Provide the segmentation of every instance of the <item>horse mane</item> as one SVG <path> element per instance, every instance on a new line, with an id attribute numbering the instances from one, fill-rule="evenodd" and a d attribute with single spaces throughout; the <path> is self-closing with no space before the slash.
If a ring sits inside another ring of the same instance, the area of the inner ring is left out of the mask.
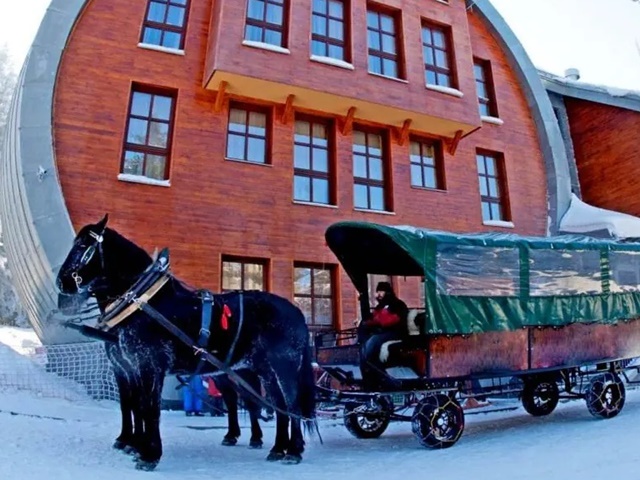
<path id="1" fill-rule="evenodd" d="M 122 273 L 118 276 L 122 276 L 123 273 L 134 278 L 141 274 L 152 262 L 152 258 L 144 249 L 122 235 L 115 230 L 107 227 L 104 233 L 105 256 L 108 256 L 114 252 L 117 252 L 118 261 L 114 262 L 113 260 L 105 262 L 108 267 L 111 264 L 117 263 L 117 270 Z"/>

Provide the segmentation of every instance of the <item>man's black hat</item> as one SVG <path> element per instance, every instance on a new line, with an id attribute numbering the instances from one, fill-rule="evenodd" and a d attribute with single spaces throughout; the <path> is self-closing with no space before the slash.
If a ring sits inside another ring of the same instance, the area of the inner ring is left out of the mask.
<path id="1" fill-rule="evenodd" d="M 388 282 L 383 281 L 378 283 L 376 289 L 376 291 L 381 291 L 389 293 L 393 293 L 393 289 L 390 283 Z"/>

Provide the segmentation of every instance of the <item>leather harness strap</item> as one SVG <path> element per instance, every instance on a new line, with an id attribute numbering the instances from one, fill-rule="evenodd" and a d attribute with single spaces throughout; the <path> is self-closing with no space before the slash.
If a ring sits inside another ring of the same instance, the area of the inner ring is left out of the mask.
<path id="1" fill-rule="evenodd" d="M 136 300 L 147 303 L 169 280 L 171 275 L 163 275 L 156 281 L 143 294 L 136 298 L 132 298 L 132 303 L 114 317 L 106 321 L 102 321 L 98 323 L 97 328 L 104 331 L 108 331 L 118 325 L 136 311 L 140 309 L 139 304 L 136 303 Z"/>

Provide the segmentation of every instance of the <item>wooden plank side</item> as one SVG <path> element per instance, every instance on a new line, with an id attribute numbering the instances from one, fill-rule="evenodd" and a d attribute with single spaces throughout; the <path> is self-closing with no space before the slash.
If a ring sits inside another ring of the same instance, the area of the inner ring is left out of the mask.
<path id="1" fill-rule="evenodd" d="M 431 339 L 429 361 L 431 378 L 441 378 L 465 376 L 472 374 L 525 370 L 528 365 L 528 342 L 526 329 L 512 332 L 491 332 L 466 336 L 436 336 Z"/>

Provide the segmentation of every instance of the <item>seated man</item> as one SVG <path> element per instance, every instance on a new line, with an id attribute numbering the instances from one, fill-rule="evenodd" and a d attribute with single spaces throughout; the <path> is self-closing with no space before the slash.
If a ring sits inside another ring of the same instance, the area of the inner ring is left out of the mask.
<path id="1" fill-rule="evenodd" d="M 386 342 L 394 340 L 401 340 L 406 334 L 408 309 L 405 303 L 396 296 L 390 282 L 379 282 L 376 288 L 376 299 L 378 303 L 372 312 L 372 316 L 361 323 L 359 327 L 359 338 L 362 345 L 361 368 L 363 379 L 368 388 L 377 388 L 380 377 L 376 370 L 384 370 L 384 366 L 380 360 L 380 348 Z"/>

